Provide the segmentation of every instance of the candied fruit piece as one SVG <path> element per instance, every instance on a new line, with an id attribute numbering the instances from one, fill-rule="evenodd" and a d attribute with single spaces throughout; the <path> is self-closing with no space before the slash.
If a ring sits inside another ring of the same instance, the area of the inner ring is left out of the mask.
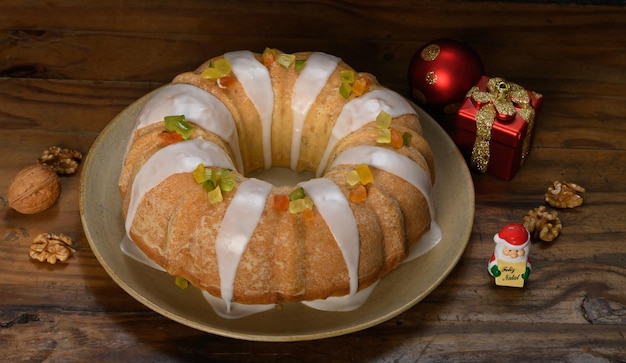
<path id="1" fill-rule="evenodd" d="M 398 131 L 394 129 L 391 129 L 390 138 L 391 146 L 397 149 L 401 148 L 404 144 L 404 142 L 403 135 Z"/>
<path id="2" fill-rule="evenodd" d="M 195 179 L 196 183 L 200 184 L 209 179 L 206 173 L 205 174 L 206 169 L 204 165 L 199 163 L 193 173 L 194 181 Z"/>
<path id="3" fill-rule="evenodd" d="M 207 180 L 201 183 L 204 191 L 207 192 L 209 192 L 215 189 L 217 183 L 211 180 Z"/>
<path id="4" fill-rule="evenodd" d="M 364 185 L 360 184 L 350 190 L 348 198 L 351 202 L 355 203 L 359 203 L 365 201 L 367 198 L 367 189 Z"/>
<path id="5" fill-rule="evenodd" d="M 232 67 L 228 59 L 224 58 L 220 58 L 211 63 L 200 75 L 203 78 L 207 79 L 216 80 L 231 73 Z"/>
<path id="6" fill-rule="evenodd" d="M 200 76 L 205 79 L 217 79 L 221 77 L 222 76 L 220 72 L 216 69 L 211 67 L 207 67 L 201 74 Z"/>
<path id="7" fill-rule="evenodd" d="M 357 171 L 353 169 L 349 171 L 346 176 L 347 181 L 350 186 L 353 186 L 359 183 L 360 183 L 360 177 Z"/>
<path id="8" fill-rule="evenodd" d="M 223 191 L 228 192 L 234 189 L 234 188 L 236 184 L 236 180 L 234 176 L 230 173 L 230 170 L 226 169 L 221 169 L 220 172 L 220 187 Z"/>
<path id="9" fill-rule="evenodd" d="M 404 146 L 408 146 L 410 143 L 413 135 L 408 132 L 404 132 L 402 136 Z"/>
<path id="10" fill-rule="evenodd" d="M 388 128 L 384 128 L 382 129 L 377 129 L 376 140 L 377 143 L 391 143 L 392 141 L 392 137 L 391 130 Z"/>
<path id="11" fill-rule="evenodd" d="M 366 164 L 362 164 L 358 166 L 355 169 L 359 176 L 359 179 L 362 185 L 366 185 L 374 181 L 373 175 L 368 165 Z"/>
<path id="12" fill-rule="evenodd" d="M 296 60 L 295 63 L 294 68 L 296 71 L 300 71 L 304 69 L 306 65 L 307 61 L 305 60 Z"/>
<path id="13" fill-rule="evenodd" d="M 292 201 L 304 198 L 306 194 L 305 193 L 303 188 L 301 187 L 294 189 L 288 196 L 289 200 Z"/>
<path id="14" fill-rule="evenodd" d="M 273 49 L 269 48 L 265 48 L 264 52 L 262 54 L 261 59 L 263 64 L 267 67 L 271 65 L 274 61 L 276 57 L 276 51 Z"/>
<path id="15" fill-rule="evenodd" d="M 368 78 L 361 77 L 354 81 L 353 85 L 352 86 L 352 91 L 355 95 L 360 96 L 362 95 L 368 90 L 370 82 Z"/>
<path id="16" fill-rule="evenodd" d="M 352 88 L 349 82 L 342 82 L 339 91 L 343 98 L 349 98 L 351 91 L 352 93 Z"/>
<path id="17" fill-rule="evenodd" d="M 306 203 L 304 198 L 300 198 L 302 199 L 291 200 L 289 203 L 288 209 L 290 213 L 295 214 L 299 213 L 305 210 L 306 208 Z"/>
<path id="18" fill-rule="evenodd" d="M 274 208 L 280 211 L 285 211 L 288 209 L 289 205 L 289 199 L 286 195 L 282 195 L 276 194 L 278 195 L 274 195 Z"/>
<path id="19" fill-rule="evenodd" d="M 212 190 L 207 193 L 209 201 L 211 204 L 215 204 L 220 202 L 223 200 L 223 196 L 221 192 L 221 188 L 218 186 Z"/>
<path id="20" fill-rule="evenodd" d="M 302 216 L 307 219 L 311 219 L 314 218 L 314 214 L 312 210 L 309 208 L 305 208 L 302 212 Z"/>
<path id="21" fill-rule="evenodd" d="M 167 145 L 173 144 L 179 142 L 183 140 L 182 135 L 176 132 L 169 131 L 165 131 L 160 134 L 159 135 L 160 139 Z"/>
<path id="22" fill-rule="evenodd" d="M 231 73 L 232 69 L 230 62 L 225 58 L 221 58 L 214 61 L 213 68 L 214 68 L 219 72 L 221 76 L 225 76 Z"/>
<path id="23" fill-rule="evenodd" d="M 386 129 L 390 127 L 391 125 L 392 117 L 390 114 L 383 110 L 381 110 L 378 114 L 376 118 L 376 124 L 377 128 L 382 129 Z"/>
<path id="24" fill-rule="evenodd" d="M 188 288 L 189 284 L 188 280 L 187 280 L 184 278 L 180 277 L 176 277 L 175 279 L 175 283 L 180 289 L 184 289 Z"/>
<path id="25" fill-rule="evenodd" d="M 355 80 L 355 72 L 352 70 L 342 70 L 344 71 L 340 71 L 339 76 L 340 74 L 340 79 L 342 82 L 353 83 Z"/>
<path id="26" fill-rule="evenodd" d="M 233 84 L 235 83 L 235 78 L 231 76 L 225 75 L 227 76 L 223 76 L 217 79 L 217 83 L 220 88 L 224 89 L 229 87 Z"/>
<path id="27" fill-rule="evenodd" d="M 165 116 L 164 119 L 165 127 L 167 131 L 177 132 L 177 133 L 181 134 L 184 140 L 188 139 L 193 133 L 193 126 L 186 121 L 184 115 L 177 115 L 173 116 Z"/>
<path id="28" fill-rule="evenodd" d="M 293 63 L 295 59 L 295 55 L 291 54 L 287 54 L 283 53 L 278 56 L 276 60 L 277 62 L 278 63 L 284 67 L 287 68 Z"/>

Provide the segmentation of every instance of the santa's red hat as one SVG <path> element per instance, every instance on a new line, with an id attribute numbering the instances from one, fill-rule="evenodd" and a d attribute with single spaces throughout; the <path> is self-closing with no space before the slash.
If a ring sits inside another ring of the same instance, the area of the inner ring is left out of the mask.
<path id="1" fill-rule="evenodd" d="M 502 244 L 508 248 L 514 250 L 519 250 L 525 248 L 530 242 L 530 234 L 522 224 L 510 224 L 503 227 L 498 234 L 494 235 L 494 242 L 498 244 Z"/>

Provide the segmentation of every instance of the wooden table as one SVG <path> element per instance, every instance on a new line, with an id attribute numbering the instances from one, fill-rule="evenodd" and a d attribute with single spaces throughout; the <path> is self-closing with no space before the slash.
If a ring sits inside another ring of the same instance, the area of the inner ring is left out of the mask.
<path id="1" fill-rule="evenodd" d="M 0 156 L 0 350 L 7 361 L 196 361 L 421 361 L 533 361 L 610 362 L 626 360 L 626 8 L 618 6 L 557 5 L 490 2 L 373 1 L 349 2 L 211 2 L 184 0 L 175 2 L 81 1 L 29 2 L 6 0 L 0 6 Z M 141 96 L 185 70 L 193 69 L 206 59 L 229 50 L 244 49 L 262 51 L 267 45 L 288 51 L 320 50 L 339 55 L 356 69 L 374 73 L 386 85 L 409 96 L 406 74 L 410 57 L 422 44 L 440 37 L 456 37 L 473 47 L 481 56 L 488 75 L 505 77 L 546 96 L 537 125 L 535 143 L 527 162 L 512 182 L 472 172 L 476 196 L 476 216 L 467 250 L 449 277 L 421 303 L 387 322 L 360 332 L 316 341 L 273 343 L 241 341 L 201 332 L 166 319 L 140 304 L 118 287 L 97 261 L 82 230 L 78 199 L 79 175 L 62 177 L 62 196 L 53 207 L 37 215 L 22 215 L 8 208 L 6 192 L 11 179 L 22 167 L 32 164 L 51 145 L 75 148 L 86 154 L 99 133 L 115 115 Z M 585 187 L 584 206 L 558 212 L 564 227 L 561 235 L 554 242 L 532 244 L 533 272 L 524 289 L 496 287 L 485 268 L 493 249 L 492 237 L 504 224 L 519 222 L 528 210 L 543 204 L 543 194 L 554 180 L 569 180 Z M 27 252 L 34 237 L 41 232 L 65 233 L 73 238 L 78 252 L 66 262 L 52 266 L 30 260 Z"/>

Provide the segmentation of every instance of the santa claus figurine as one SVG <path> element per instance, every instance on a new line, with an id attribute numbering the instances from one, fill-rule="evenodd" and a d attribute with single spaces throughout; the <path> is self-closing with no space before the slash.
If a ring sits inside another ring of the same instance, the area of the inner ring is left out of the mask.
<path id="1" fill-rule="evenodd" d="M 523 287 L 525 281 L 529 276 L 532 268 L 529 256 L 530 240 L 530 235 L 526 228 L 521 224 L 510 224 L 503 227 L 500 232 L 494 235 L 494 241 L 496 245 L 488 264 L 488 270 L 491 275 L 495 277 L 496 286 Z"/>

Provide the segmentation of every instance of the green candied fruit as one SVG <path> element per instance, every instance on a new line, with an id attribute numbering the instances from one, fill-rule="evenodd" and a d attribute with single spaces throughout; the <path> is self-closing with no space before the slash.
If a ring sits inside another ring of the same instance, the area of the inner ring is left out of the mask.
<path id="1" fill-rule="evenodd" d="M 340 74 L 340 79 L 342 82 L 353 83 L 355 80 L 355 72 L 352 70 L 342 70 L 344 71 L 340 71 L 339 76 Z"/>
<path id="2" fill-rule="evenodd" d="M 342 82 L 340 87 L 339 91 L 343 98 L 348 99 L 352 91 L 352 87 L 350 83 L 348 82 Z"/>
<path id="3" fill-rule="evenodd" d="M 408 132 L 404 132 L 402 136 L 403 142 L 403 146 L 408 146 L 410 144 L 412 137 L 412 135 Z"/>
<path id="4" fill-rule="evenodd" d="M 220 172 L 220 187 L 224 192 L 228 192 L 234 189 L 235 185 L 236 185 L 236 181 L 235 177 L 231 174 L 230 170 L 226 169 L 221 169 Z"/>
<path id="5" fill-rule="evenodd" d="M 302 199 L 306 196 L 303 188 L 301 187 L 299 187 L 291 192 L 288 196 L 289 200 L 292 201 L 300 199 Z"/>
<path id="6" fill-rule="evenodd" d="M 216 187 L 216 182 L 215 182 L 211 180 L 204 180 L 206 181 L 202 182 L 202 186 L 204 191 L 209 192 L 215 189 Z"/>
<path id="7" fill-rule="evenodd" d="M 296 71 L 300 71 L 304 69 L 306 65 L 307 61 L 305 60 L 296 60 L 295 63 L 294 68 Z"/>
<path id="8" fill-rule="evenodd" d="M 185 140 L 189 138 L 193 133 L 193 126 L 186 121 L 184 115 L 176 115 L 174 116 L 165 116 L 164 119 L 165 127 L 167 131 L 175 132 L 181 135 Z"/>

